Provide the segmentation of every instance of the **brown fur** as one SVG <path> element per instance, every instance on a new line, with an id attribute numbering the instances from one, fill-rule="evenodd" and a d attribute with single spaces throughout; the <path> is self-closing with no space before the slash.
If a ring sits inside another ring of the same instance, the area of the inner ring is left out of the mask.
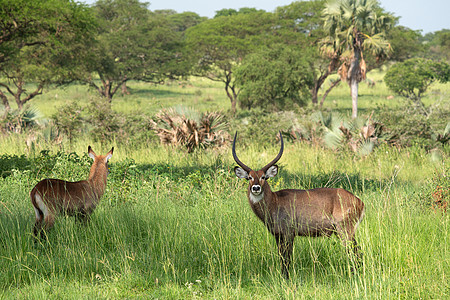
<path id="1" fill-rule="evenodd" d="M 87 221 L 99 202 L 105 191 L 108 171 L 108 161 L 112 156 L 114 147 L 105 155 L 96 155 L 89 145 L 88 150 L 89 156 L 94 160 L 90 170 L 89 179 L 76 182 L 72 182 L 56 179 L 45 179 L 41 181 L 34 187 L 30 193 L 31 201 L 35 210 L 36 218 L 34 229 L 35 236 L 42 232 L 42 229 L 49 230 L 54 224 L 56 216 L 59 214 L 77 215 L 82 220 Z"/>
<path id="2" fill-rule="evenodd" d="M 293 189 L 288 189 L 272 192 L 266 178 L 277 176 L 278 168 L 275 164 L 281 156 L 283 149 L 283 143 L 281 138 L 282 146 L 277 158 L 260 170 L 256 172 L 240 162 L 233 148 L 233 154 L 236 161 L 241 167 L 236 167 L 235 172 L 238 177 L 249 180 L 249 185 L 247 193 L 250 205 L 255 214 L 275 237 L 281 258 L 283 276 L 289 277 L 288 269 L 290 264 L 294 240 L 295 236 L 330 236 L 335 233 L 340 237 L 344 244 L 352 246 L 355 254 L 359 255 L 355 239 L 356 229 L 364 214 L 364 203 L 350 192 L 339 188 L 320 188 L 307 190 Z M 262 193 L 256 196 L 251 190 L 259 186 Z"/>

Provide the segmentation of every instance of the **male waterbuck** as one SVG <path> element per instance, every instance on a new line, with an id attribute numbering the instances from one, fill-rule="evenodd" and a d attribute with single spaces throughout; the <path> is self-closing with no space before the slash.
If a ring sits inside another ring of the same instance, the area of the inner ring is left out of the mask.
<path id="1" fill-rule="evenodd" d="M 108 161 L 112 156 L 114 147 L 105 155 L 96 155 L 90 145 L 88 148 L 88 154 L 93 160 L 88 179 L 76 182 L 70 182 L 57 179 L 45 179 L 41 181 L 34 187 L 30 193 L 31 201 L 35 211 L 36 219 L 34 229 L 34 233 L 36 238 L 40 232 L 42 237 L 42 229 L 49 230 L 54 224 L 56 216 L 60 213 L 71 215 L 76 215 L 82 220 L 87 221 L 99 202 L 105 191 L 108 172 Z"/>
<path id="2" fill-rule="evenodd" d="M 335 233 L 341 238 L 344 244 L 353 247 L 355 254 L 359 256 L 355 239 L 355 232 L 364 214 L 364 203 L 350 192 L 340 188 L 319 188 L 307 190 L 295 189 L 288 189 L 272 192 L 267 180 L 277 175 L 279 169 L 276 164 L 283 154 L 283 139 L 280 132 L 281 148 L 275 159 L 258 171 L 252 170 L 238 159 L 235 149 L 237 131 L 233 141 L 232 152 L 234 159 L 239 166 L 234 169 L 236 176 L 248 180 L 249 184 L 247 193 L 250 205 L 253 211 L 275 237 L 282 264 L 282 274 L 289 279 L 289 269 L 295 236 L 330 236 Z"/>

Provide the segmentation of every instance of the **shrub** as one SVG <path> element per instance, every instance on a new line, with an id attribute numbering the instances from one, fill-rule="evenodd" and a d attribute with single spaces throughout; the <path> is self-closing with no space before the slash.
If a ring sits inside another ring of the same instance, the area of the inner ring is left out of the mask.
<path id="1" fill-rule="evenodd" d="M 231 120 L 231 127 L 235 130 L 231 133 L 234 134 L 234 131 L 238 131 L 240 140 L 239 144 L 248 144 L 250 143 L 260 145 L 269 145 L 274 143 L 279 131 L 285 132 L 287 128 L 294 126 L 298 126 L 299 122 L 296 114 L 292 111 L 276 112 L 269 113 L 261 108 L 254 109 L 238 112 L 236 118 Z"/>
<path id="2" fill-rule="evenodd" d="M 268 111 L 289 109 L 300 106 L 305 106 L 311 95 L 310 90 L 313 85 L 313 76 L 310 70 L 309 54 L 298 47 L 289 47 L 276 45 L 271 49 L 263 49 L 246 57 L 241 65 L 234 71 L 237 85 L 241 88 L 239 96 L 240 106 L 249 109 L 256 106 L 261 107 Z"/>
<path id="3" fill-rule="evenodd" d="M 22 133 L 25 129 L 29 129 L 34 127 L 38 125 L 38 120 L 40 113 L 36 108 L 32 107 L 27 107 L 21 111 L 17 110 L 9 111 L 4 118 L 0 118 L 0 131 L 9 132 Z"/>
<path id="4" fill-rule="evenodd" d="M 431 84 L 437 81 L 444 83 L 448 82 L 450 79 L 450 65 L 444 62 L 437 62 L 421 58 L 414 58 L 398 63 L 392 66 L 385 74 L 384 80 L 389 89 L 411 101 L 412 106 L 422 114 L 427 115 L 429 114 L 429 110 L 425 108 L 424 104 L 422 103 L 421 99 Z"/>
<path id="5" fill-rule="evenodd" d="M 308 117 L 303 118 L 301 123 L 291 127 L 283 133 L 292 139 L 323 146 L 334 149 L 348 149 L 361 155 L 369 155 L 377 145 L 384 140 L 385 128 L 383 124 L 377 121 L 373 120 L 372 115 L 366 118 L 360 117 L 352 120 L 348 120 L 338 113 L 324 113 L 319 111 L 312 114 Z"/>
<path id="6" fill-rule="evenodd" d="M 422 193 L 427 205 L 431 206 L 435 211 L 440 212 L 446 212 L 449 207 L 450 203 L 450 188 L 449 171 L 449 167 L 444 165 L 442 170 L 436 170 L 433 177 L 429 180 L 427 186 Z"/>
<path id="7" fill-rule="evenodd" d="M 205 113 L 200 113 L 192 109 L 181 107 L 173 109 L 166 109 L 159 112 L 156 116 L 155 132 L 159 136 L 160 140 L 163 144 L 169 144 L 177 146 L 182 146 L 187 148 L 188 152 L 192 152 L 196 148 L 220 147 L 226 144 L 229 139 L 229 135 L 226 131 L 227 124 L 224 119 L 223 115 L 217 112 Z"/>
<path id="8" fill-rule="evenodd" d="M 123 129 L 125 124 L 124 118 L 120 114 L 113 111 L 110 104 L 107 99 L 101 98 L 96 98 L 91 100 L 87 109 L 88 113 L 86 119 L 90 126 L 90 135 L 95 141 L 106 142 L 110 142 L 116 139 L 123 140 L 126 134 Z"/>
<path id="9" fill-rule="evenodd" d="M 83 108 L 76 102 L 74 101 L 60 107 L 57 111 L 51 118 L 56 127 L 60 133 L 64 134 L 69 139 L 69 143 L 72 143 L 83 131 L 83 126 L 84 120 L 82 114 Z"/>
<path id="10" fill-rule="evenodd" d="M 151 116 L 144 114 L 140 114 L 134 113 L 132 114 L 123 115 L 122 117 L 124 120 L 122 127 L 123 133 L 121 137 L 123 139 L 122 142 L 131 143 L 136 145 L 153 143 L 158 139 L 154 131 L 155 126 L 156 124 Z"/>
<path id="11" fill-rule="evenodd" d="M 430 115 L 426 116 L 416 111 L 409 111 L 405 114 L 405 110 L 395 110 L 391 108 L 383 107 L 377 111 L 378 119 L 384 123 L 386 128 L 386 140 L 389 144 L 400 147 L 408 147 L 414 145 L 418 145 L 428 150 L 448 144 L 448 138 L 449 134 L 445 123 L 442 123 L 447 119 L 442 115 L 449 112 L 448 107 L 441 107 L 441 110 L 434 112 Z"/>

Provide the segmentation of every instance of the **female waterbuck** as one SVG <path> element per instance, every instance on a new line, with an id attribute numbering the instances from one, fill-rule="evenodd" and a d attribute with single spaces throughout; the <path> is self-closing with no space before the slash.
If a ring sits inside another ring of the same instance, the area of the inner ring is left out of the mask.
<path id="1" fill-rule="evenodd" d="M 76 182 L 70 182 L 57 179 L 45 179 L 41 181 L 34 187 L 30 193 L 31 201 L 35 211 L 36 219 L 34 229 L 34 233 L 36 238 L 40 232 L 42 236 L 42 229 L 49 230 L 54 224 L 56 215 L 60 213 L 71 215 L 76 215 L 82 220 L 87 221 L 90 215 L 96 207 L 105 191 L 108 172 L 108 161 L 112 156 L 114 147 L 105 155 L 96 155 L 90 145 L 88 148 L 88 155 L 94 160 L 90 170 L 89 179 Z"/>
<path id="2" fill-rule="evenodd" d="M 234 169 L 236 176 L 248 180 L 249 184 L 247 193 L 250 205 L 253 211 L 275 237 L 282 264 L 282 272 L 285 277 L 289 277 L 288 269 L 290 264 L 295 236 L 330 236 L 335 233 L 340 237 L 345 245 L 350 244 L 358 257 L 355 232 L 364 214 L 364 203 L 350 192 L 339 188 L 319 188 L 307 190 L 293 189 L 288 189 L 272 192 L 267 180 L 277 175 L 279 169 L 276 164 L 283 154 L 283 140 L 280 132 L 281 148 L 275 159 L 258 171 L 254 171 L 240 161 L 236 154 L 235 147 L 237 131 L 233 141 L 232 152 L 234 159 L 239 166 Z"/>

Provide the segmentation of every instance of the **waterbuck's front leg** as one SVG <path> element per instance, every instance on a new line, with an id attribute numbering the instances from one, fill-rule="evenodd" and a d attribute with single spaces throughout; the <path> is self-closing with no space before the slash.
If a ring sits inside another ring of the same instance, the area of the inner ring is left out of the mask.
<path id="1" fill-rule="evenodd" d="M 281 234 L 274 234 L 278 249 L 278 252 L 280 256 L 282 268 L 282 272 L 283 276 L 287 279 L 289 279 L 289 270 L 293 248 L 294 236 L 285 235 Z"/>

